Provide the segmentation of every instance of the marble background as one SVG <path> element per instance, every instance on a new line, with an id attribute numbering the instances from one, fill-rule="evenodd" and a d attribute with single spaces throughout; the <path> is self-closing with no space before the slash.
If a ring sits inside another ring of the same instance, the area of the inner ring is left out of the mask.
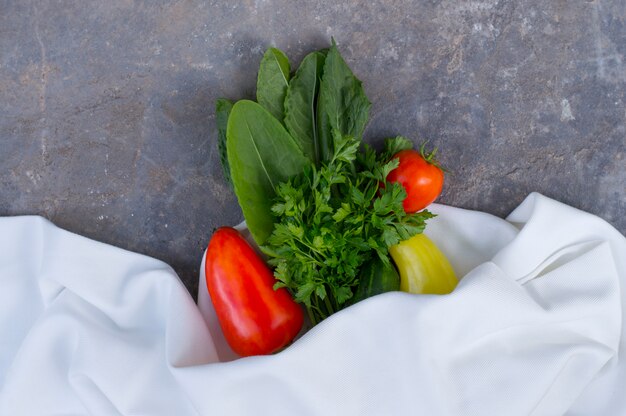
<path id="1" fill-rule="evenodd" d="M 620 0 L 570 1 L 454 1 L 313 1 L 265 0 L 230 2 L 171 1 L 0 1 L 0 215 L 40 214 L 71 231 L 164 260 L 173 266 L 192 293 L 196 292 L 199 262 L 214 227 L 237 224 L 242 218 L 236 200 L 222 178 L 216 144 L 214 101 L 217 97 L 238 98 L 253 97 L 257 67 L 264 49 L 273 44 L 288 53 L 294 67 L 308 51 L 327 46 L 334 35 L 346 60 L 361 80 L 373 105 L 365 140 L 378 146 L 386 136 L 401 134 L 439 146 L 441 162 L 452 171 L 439 202 L 505 216 L 530 192 L 537 191 L 602 217 L 626 233 L 626 66 L 626 2 Z"/>

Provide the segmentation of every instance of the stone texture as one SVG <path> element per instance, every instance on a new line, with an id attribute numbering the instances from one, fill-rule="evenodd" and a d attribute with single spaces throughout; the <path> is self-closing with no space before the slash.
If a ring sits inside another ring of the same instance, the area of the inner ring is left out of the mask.
<path id="1" fill-rule="evenodd" d="M 402 1 L 386 0 L 341 2 L 270 0 L 223 2 L 109 0 L 105 2 L 0 0 L 0 215 L 39 214 L 72 231 L 170 262 L 192 293 L 196 292 L 199 260 L 214 227 L 237 224 L 242 218 L 235 198 L 222 180 L 217 149 L 213 105 L 215 99 L 253 97 L 257 65 L 265 48 L 271 44 L 283 49 L 296 64 L 308 51 L 327 46 L 334 35 L 348 63 L 360 78 L 373 105 L 366 140 L 378 146 L 384 137 L 399 134 L 429 141 L 440 148 L 441 160 L 452 172 L 439 202 L 505 215 L 533 190 L 604 217 L 624 234 L 626 230 L 626 118 L 625 101 L 626 3 L 620 0 L 566 1 Z"/>

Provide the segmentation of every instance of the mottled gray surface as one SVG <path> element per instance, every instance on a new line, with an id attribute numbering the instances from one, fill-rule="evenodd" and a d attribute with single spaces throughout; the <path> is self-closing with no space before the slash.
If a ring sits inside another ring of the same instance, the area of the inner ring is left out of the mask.
<path id="1" fill-rule="evenodd" d="M 0 0 L 0 215 L 41 214 L 71 231 L 162 259 L 173 265 L 189 288 L 195 293 L 199 260 L 214 227 L 234 224 L 242 220 L 235 198 L 223 182 L 217 153 L 213 104 L 216 97 L 253 97 L 257 64 L 266 46 L 277 45 L 296 63 L 310 50 L 327 46 L 333 34 L 348 62 L 360 78 L 373 105 L 366 140 L 379 145 L 383 137 L 400 133 L 429 140 L 440 148 L 442 162 L 456 174 L 449 177 L 440 202 L 505 215 L 533 190 L 599 215 L 626 233 L 626 159 L 625 102 L 626 2 L 621 0 L 571 1 L 396 1 L 388 0 L 335 2 L 275 0 L 235 2 L 93 1 L 45 1 L 33 2 Z"/>

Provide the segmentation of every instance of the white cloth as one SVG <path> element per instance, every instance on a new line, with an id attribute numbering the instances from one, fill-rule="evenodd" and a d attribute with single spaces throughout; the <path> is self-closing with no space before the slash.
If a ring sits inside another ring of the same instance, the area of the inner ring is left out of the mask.
<path id="1" fill-rule="evenodd" d="M 232 359 L 211 316 L 205 290 L 201 286 L 199 303 L 209 322 L 206 326 L 202 315 L 171 268 L 160 261 L 93 241 L 62 230 L 39 217 L 0 218 L 0 416 L 77 415 L 441 415 L 626 415 L 626 341 L 622 334 L 626 301 L 626 238 L 601 219 L 533 193 L 505 221 L 483 213 L 436 205 L 431 207 L 439 216 L 428 224 L 427 233 L 448 256 L 462 281 L 452 295 L 426 296 L 392 293 L 371 298 L 336 314 L 315 327 L 283 352 L 274 355 L 219 362 Z"/>

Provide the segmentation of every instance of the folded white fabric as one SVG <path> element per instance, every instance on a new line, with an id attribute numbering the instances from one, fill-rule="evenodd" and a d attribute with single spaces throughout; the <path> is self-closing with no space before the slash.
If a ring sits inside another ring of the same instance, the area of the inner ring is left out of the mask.
<path id="1" fill-rule="evenodd" d="M 533 193 L 505 221 L 486 214 L 437 205 L 431 207 L 439 216 L 428 224 L 427 233 L 448 256 L 462 281 L 452 295 L 425 296 L 391 293 L 371 298 L 331 316 L 277 355 L 234 360 L 212 315 L 206 290 L 201 286 L 199 302 L 208 324 L 171 268 L 162 262 L 93 241 L 59 229 L 39 217 L 0 218 L 0 415 L 410 415 L 626 415 L 626 396 L 620 391 L 626 383 L 626 342 L 622 336 L 626 275 L 626 238 L 601 219 Z"/>

